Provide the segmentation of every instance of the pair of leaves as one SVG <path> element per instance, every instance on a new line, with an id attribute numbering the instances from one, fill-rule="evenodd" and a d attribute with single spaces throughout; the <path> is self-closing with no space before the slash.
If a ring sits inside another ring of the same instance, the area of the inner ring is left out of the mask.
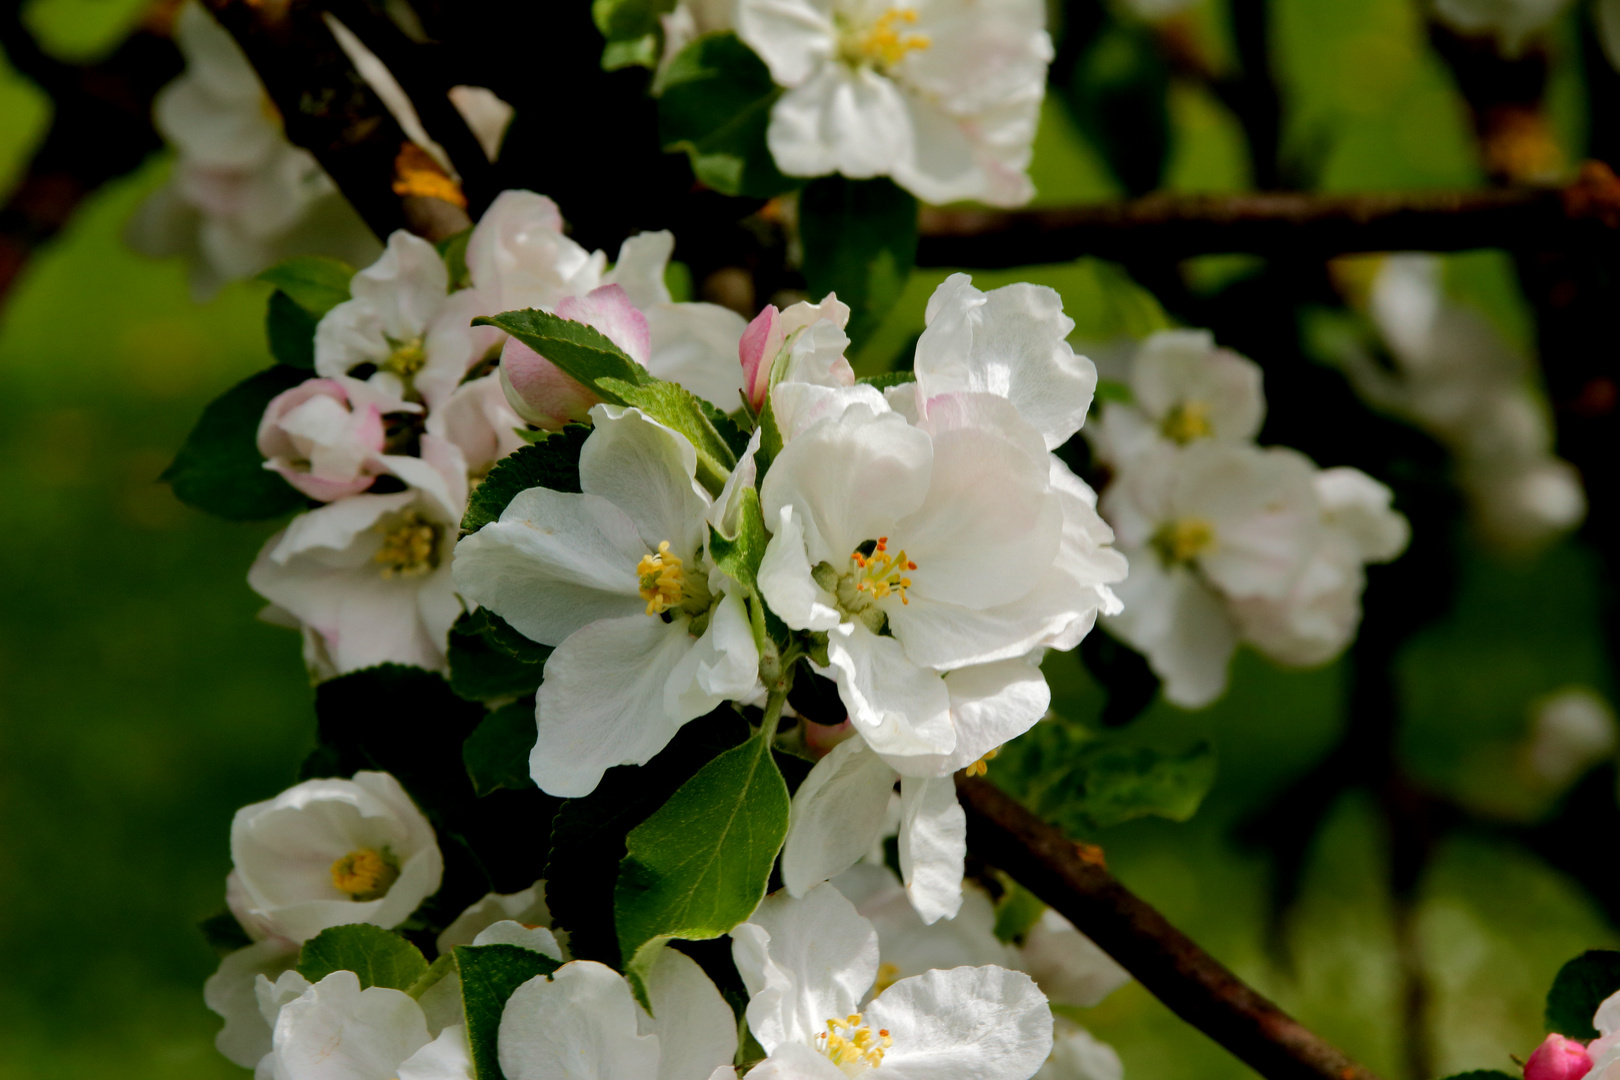
<path id="1" fill-rule="evenodd" d="M 305 381 L 308 372 L 282 363 L 245 379 L 208 405 L 172 462 L 159 478 L 170 484 L 177 498 L 191 507 L 233 522 L 275 518 L 306 505 L 305 497 L 279 475 L 264 468 L 265 462 L 257 447 L 257 429 L 270 400 Z"/>
<path id="2" fill-rule="evenodd" d="M 697 479 L 713 494 L 718 494 L 737 460 L 736 431 L 715 408 L 677 384 L 657 380 L 596 328 L 542 311 L 528 309 L 475 320 L 475 324 L 496 326 L 536 351 L 572 379 L 609 404 L 633 406 L 684 436 L 697 451 Z M 470 510 L 464 528 L 474 519 Z"/>
<path id="3" fill-rule="evenodd" d="M 260 274 L 257 278 L 277 287 L 269 300 L 266 319 L 266 332 L 272 354 L 279 363 L 307 370 L 314 368 L 314 335 L 317 324 L 332 308 L 350 298 L 350 282 L 355 270 L 339 260 L 316 256 L 299 256 L 282 262 Z"/>
<path id="4" fill-rule="evenodd" d="M 473 702 L 516 697 L 532 697 L 542 680 L 544 665 L 552 650 L 529 639 L 487 609 L 466 613 L 452 626 L 449 641 L 450 685 L 457 695 Z"/>
<path id="5" fill-rule="evenodd" d="M 780 173 L 765 141 L 770 112 L 781 93 L 764 62 L 732 32 L 703 35 L 684 48 L 671 62 L 664 75 L 658 108 L 659 138 L 666 150 L 686 152 L 697 180 L 726 195 L 767 198 L 793 190 L 801 182 Z"/>
<path id="6" fill-rule="evenodd" d="M 1547 1029 L 1573 1039 L 1588 1040 L 1596 1038 L 1599 1034 L 1592 1022 L 1598 1007 L 1606 998 L 1620 991 L 1620 951 L 1591 950 L 1568 962 L 1560 969 L 1548 994 L 1545 1015 Z"/>
<path id="7" fill-rule="evenodd" d="M 918 200 L 887 179 L 853 180 L 831 175 L 809 183 L 799 197 L 799 221 L 803 252 L 803 270 L 811 296 L 821 297 L 832 291 L 851 308 L 849 335 L 857 346 L 875 329 L 900 296 L 916 262 Z"/>

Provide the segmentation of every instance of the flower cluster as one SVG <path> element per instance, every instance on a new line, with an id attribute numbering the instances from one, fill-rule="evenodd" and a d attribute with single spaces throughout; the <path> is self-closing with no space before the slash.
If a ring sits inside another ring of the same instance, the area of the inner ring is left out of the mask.
<path id="1" fill-rule="evenodd" d="M 1225 690 L 1227 666 L 1240 641 L 1281 663 L 1305 667 L 1330 660 L 1352 640 L 1359 620 L 1366 563 L 1390 561 L 1404 549 L 1410 533 L 1405 519 L 1391 508 L 1390 490 L 1354 468 L 1319 469 L 1295 450 L 1254 445 L 1265 412 L 1260 369 L 1252 361 L 1217 346 L 1206 331 L 1161 331 L 1142 342 L 1129 362 L 1129 402 L 1108 401 L 1090 435 L 1094 451 L 1114 473 L 1099 505 L 1131 563 L 1131 576 L 1117 590 L 1125 609 L 1104 619 L 1106 629 L 1145 654 L 1170 701 L 1191 709 L 1210 703 Z"/>

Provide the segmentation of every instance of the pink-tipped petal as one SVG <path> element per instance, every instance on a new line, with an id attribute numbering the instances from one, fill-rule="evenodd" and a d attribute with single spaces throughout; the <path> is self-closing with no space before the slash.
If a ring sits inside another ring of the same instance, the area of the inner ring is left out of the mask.
<path id="1" fill-rule="evenodd" d="M 284 456 L 291 449 L 292 443 L 280 427 L 280 421 L 290 412 L 314 397 L 322 395 L 331 397 L 345 405 L 350 404 L 344 387 L 334 379 L 312 378 L 273 397 L 267 406 L 257 431 L 257 441 L 260 452 L 266 458 Z"/>
<path id="2" fill-rule="evenodd" d="M 586 420 L 591 408 L 601 400 L 589 390 L 575 382 L 549 361 L 516 339 L 511 337 L 504 345 L 499 370 L 501 387 L 512 409 L 525 420 L 549 430 L 559 429 L 568 422 Z"/>
<path id="3" fill-rule="evenodd" d="M 738 352 L 744 375 L 744 386 L 750 406 L 757 411 L 763 407 L 768 390 L 771 364 L 783 341 L 778 309 L 773 305 L 768 305 L 749 323 L 739 340 Z"/>
<path id="4" fill-rule="evenodd" d="M 583 297 L 568 297 L 556 304 L 555 313 L 560 317 L 589 325 L 601 332 L 639 364 L 646 366 L 651 356 L 650 330 L 645 316 L 635 307 L 622 287 L 615 284 L 596 288 Z"/>
<path id="5" fill-rule="evenodd" d="M 348 481 L 322 479 L 279 458 L 266 462 L 265 467 L 280 474 L 296 489 L 304 495 L 322 502 L 331 502 L 364 492 L 372 486 L 376 479 L 376 475 L 362 475 Z"/>
<path id="6" fill-rule="evenodd" d="M 1591 1070 L 1593 1063 L 1586 1047 L 1581 1043 L 1552 1032 L 1533 1053 L 1525 1065 L 1525 1080 L 1579 1080 Z"/>

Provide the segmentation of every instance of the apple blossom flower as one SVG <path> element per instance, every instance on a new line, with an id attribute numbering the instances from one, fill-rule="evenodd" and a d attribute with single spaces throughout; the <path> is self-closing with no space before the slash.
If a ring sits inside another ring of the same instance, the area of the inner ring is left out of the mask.
<path id="1" fill-rule="evenodd" d="M 940 0 L 917 4 L 893 0 L 739 0 L 736 15 L 737 33 L 764 61 L 776 83 L 787 90 L 773 105 L 765 139 L 778 167 L 789 176 L 818 176 L 837 172 L 854 179 L 887 176 L 923 200 L 938 203 L 974 199 L 996 205 L 1019 205 L 1034 194 L 1027 169 L 1053 47 L 1044 27 L 1045 9 L 1037 0 L 999 0 L 993 3 Z"/>
<path id="2" fill-rule="evenodd" d="M 421 397 L 431 412 L 450 396 L 481 352 L 470 320 L 479 313 L 477 296 L 466 292 L 451 294 L 446 263 L 431 243 L 400 229 L 391 235 L 383 255 L 375 263 L 354 275 L 350 286 L 353 298 L 337 305 L 320 320 L 315 332 L 315 365 L 317 373 L 330 378 L 345 375 L 364 364 L 375 369 L 368 379 L 398 398 Z"/>
<path id="3" fill-rule="evenodd" d="M 273 397 L 258 427 L 257 444 L 266 468 L 276 472 L 306 496 L 326 503 L 359 493 L 371 487 L 382 469 L 372 467 L 384 449 L 386 438 L 380 405 L 350 400 L 348 389 L 341 380 L 314 378 Z"/>
<path id="4" fill-rule="evenodd" d="M 850 342 L 844 331 L 851 313 L 848 306 L 837 300 L 835 293 L 829 293 L 820 303 L 798 302 L 781 311 L 770 303 L 748 324 L 738 342 L 738 353 L 743 371 L 743 394 L 751 410 L 761 410 L 774 380 L 778 382 L 847 387 L 855 385 L 855 372 L 843 354 Z"/>
<path id="5" fill-rule="evenodd" d="M 764 1080 L 835 1080 L 877 1067 L 908 1075 L 961 1075 L 996 1080 L 1028 1080 L 1045 1062 L 1052 1047 L 1052 1017 L 1046 999 L 1028 975 L 995 965 L 933 970 L 896 981 L 867 999 L 880 971 L 878 934 L 837 889 L 825 883 L 796 900 L 780 892 L 766 898 L 750 919 L 733 930 L 733 957 L 750 996 L 746 1012 L 749 1029 L 769 1056 L 749 1074 Z"/>
<path id="6" fill-rule="evenodd" d="M 539 976 L 517 987 L 504 1006 L 498 1037 L 498 1061 L 507 1080 L 549 1080 L 562 1076 L 607 1080 L 707 1080 L 723 1068 L 728 1073 L 738 1045 L 737 1020 L 717 989 L 694 961 L 673 948 L 664 948 L 646 978 L 650 1013 L 637 1004 L 625 979 L 612 969 L 593 961 L 573 961 L 560 967 L 551 977 Z"/>
<path id="7" fill-rule="evenodd" d="M 245 1068 L 253 1068 L 271 1050 L 271 1027 L 261 1010 L 256 986 L 260 978 L 273 982 L 297 965 L 300 944 L 281 937 L 269 937 L 236 950 L 223 957 L 217 971 L 206 980 L 203 993 L 205 1005 L 225 1022 L 215 1039 L 216 1048 L 230 1061 Z"/>
<path id="8" fill-rule="evenodd" d="M 1525 1080 L 1579 1080 L 1592 1070 L 1593 1061 L 1585 1045 L 1555 1032 L 1549 1034 L 1527 1060 L 1524 1067 Z"/>
<path id="9" fill-rule="evenodd" d="M 664 747 L 680 726 L 730 699 L 747 699 L 756 691 L 759 659 L 742 596 L 707 560 L 708 525 L 726 520 L 728 499 L 715 503 L 695 480 L 696 452 L 685 438 L 637 410 L 598 405 L 590 412 L 595 429 L 582 446 L 579 462 L 581 494 L 534 488 L 520 493 L 495 521 L 461 542 L 455 551 L 454 580 L 463 597 L 489 608 L 531 639 L 554 647 L 535 701 L 538 736 L 529 764 L 536 783 L 549 794 L 570 797 L 588 794 L 611 765 L 644 763 Z"/>
<path id="10" fill-rule="evenodd" d="M 356 1078 L 411 1080 L 471 1080 L 473 1073 L 470 1047 L 463 1024 L 453 1024 L 433 1036 L 419 1002 L 400 990 L 378 986 L 361 989 L 356 973 L 339 969 L 312 985 L 300 979 L 306 989 L 276 1009 L 271 1048 L 255 1072 L 268 1080 L 350 1080 Z"/>
<path id="11" fill-rule="evenodd" d="M 301 515 L 267 541 L 249 571 L 248 583 L 275 606 L 289 613 L 320 639 L 321 657 L 339 674 L 382 663 L 408 664 L 436 670 L 444 668 L 449 629 L 463 609 L 450 578 L 450 561 L 467 497 L 468 472 L 459 448 L 437 437 L 423 435 L 420 458 L 392 455 L 379 459 L 409 487 L 396 493 L 355 495 Z"/>
<path id="12" fill-rule="evenodd" d="M 453 444 L 461 451 L 470 478 L 476 480 L 484 478 L 497 462 L 528 443 L 519 431 L 525 430 L 525 421 L 513 411 L 506 398 L 498 372 L 459 385 L 443 403 L 427 417 L 425 432 Z"/>
<path id="13" fill-rule="evenodd" d="M 350 779 L 306 780 L 271 799 L 240 808 L 232 822 L 231 839 L 233 870 L 227 881 L 227 901 L 233 913 L 251 937 L 301 943 L 330 927 L 365 922 L 391 929 L 405 920 L 439 887 L 443 864 L 432 827 L 392 775 L 364 770 Z"/>
<path id="14" fill-rule="evenodd" d="M 200 300 L 211 296 L 227 281 L 248 277 L 282 259 L 299 254 L 329 254 L 354 262 L 368 262 L 378 252 L 375 238 L 308 152 L 290 144 L 283 133 L 280 118 L 239 46 L 198 3 L 182 5 L 174 21 L 174 38 L 186 60 L 186 71 L 159 93 L 154 105 L 154 123 L 178 154 L 170 180 L 139 207 L 127 231 L 129 242 L 146 255 L 189 257 L 191 290 Z"/>
<path id="15" fill-rule="evenodd" d="M 469 278 L 484 307 L 478 314 L 491 315 L 506 311 L 530 308 L 549 310 L 564 297 L 585 294 L 600 285 L 607 259 L 602 252 L 588 252 L 564 233 L 561 213 L 553 200 L 529 191 L 509 190 L 501 192 L 482 216 L 469 237 L 465 255 Z"/>

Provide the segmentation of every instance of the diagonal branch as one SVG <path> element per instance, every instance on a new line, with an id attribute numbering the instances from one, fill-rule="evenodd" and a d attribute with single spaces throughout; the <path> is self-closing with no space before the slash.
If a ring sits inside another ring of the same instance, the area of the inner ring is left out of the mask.
<path id="1" fill-rule="evenodd" d="M 1538 249 L 1612 242 L 1620 235 L 1620 181 L 1606 166 L 1589 161 L 1575 182 L 1563 188 L 1528 187 L 1460 192 L 1380 193 L 1339 196 L 1292 193 L 1171 196 L 1157 195 L 1122 203 L 1020 211 L 926 209 L 920 223 L 919 265 L 997 268 L 1068 261 L 1085 256 L 1135 262 L 1229 253 L 1323 258 L 1346 253 L 1407 250 L 1454 251 L 1482 248 Z"/>
<path id="2" fill-rule="evenodd" d="M 1311 1032 L 1230 972 L 1111 875 L 1098 859 L 1085 857 L 1075 843 L 984 779 L 958 778 L 958 791 L 968 816 L 968 843 L 971 853 L 1007 873 L 1070 920 L 1184 1020 L 1199 1029 L 1269 1080 L 1376 1080 L 1374 1074 Z"/>

